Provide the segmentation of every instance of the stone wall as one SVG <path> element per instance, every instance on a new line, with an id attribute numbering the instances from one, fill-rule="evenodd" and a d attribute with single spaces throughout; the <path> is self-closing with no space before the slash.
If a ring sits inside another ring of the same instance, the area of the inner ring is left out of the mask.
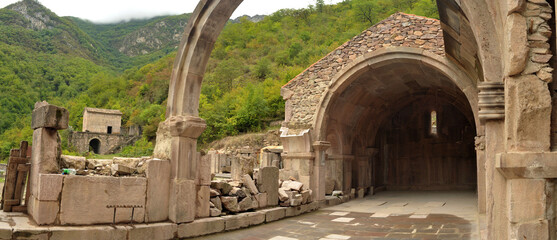
<path id="1" fill-rule="evenodd" d="M 112 127 L 111 128 L 112 133 L 116 134 L 120 133 L 121 123 L 121 119 L 122 113 L 117 110 L 102 109 L 90 108 L 85 108 L 83 115 L 83 126 L 82 128 L 84 132 L 109 133 L 107 131 L 108 127 Z"/>
<path id="2" fill-rule="evenodd" d="M 385 48 L 402 46 L 423 49 L 439 55 L 444 56 L 444 47 L 442 31 L 438 20 L 401 13 L 397 13 L 364 31 L 359 35 L 345 43 L 311 66 L 283 87 L 281 94 L 286 101 L 285 118 L 285 125 L 292 129 L 309 128 L 313 122 L 319 102 L 334 76 L 355 59 L 369 52 Z"/>
<path id="3" fill-rule="evenodd" d="M 70 144 L 75 147 L 78 152 L 83 153 L 89 151 L 89 145 L 91 140 L 96 139 L 100 140 L 99 154 L 109 154 L 114 153 L 120 150 L 125 143 L 132 144 L 134 139 L 137 140 L 138 136 L 128 136 L 120 134 L 92 133 L 94 132 L 72 132 L 69 136 L 68 140 Z"/>

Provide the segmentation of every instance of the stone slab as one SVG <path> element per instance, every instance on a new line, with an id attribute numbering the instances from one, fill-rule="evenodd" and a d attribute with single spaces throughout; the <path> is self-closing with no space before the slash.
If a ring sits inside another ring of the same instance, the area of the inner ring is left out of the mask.
<path id="1" fill-rule="evenodd" d="M 286 208 L 281 207 L 277 207 L 275 208 L 274 208 L 262 210 L 265 214 L 265 222 L 271 222 L 279 220 L 285 217 L 286 215 Z"/>
<path id="2" fill-rule="evenodd" d="M 145 222 L 154 222 L 163 221 L 168 219 L 170 184 L 169 173 L 170 175 L 170 162 L 166 160 L 150 160 L 146 162 L 147 167 L 146 171 L 147 185 L 146 199 L 145 216 Z"/>
<path id="3" fill-rule="evenodd" d="M 139 240 L 155 240 L 155 239 L 159 240 L 174 239 L 175 232 L 177 231 L 177 225 L 173 223 L 153 223 L 151 224 L 134 225 L 134 227 L 129 230 L 128 235 L 128 239 Z"/>
<path id="4" fill-rule="evenodd" d="M 43 201 L 58 201 L 62 188 L 62 183 L 65 176 L 58 174 L 39 174 L 39 183 L 38 190 L 37 199 Z"/>
<path id="5" fill-rule="evenodd" d="M 39 225 L 50 225 L 55 223 L 58 215 L 60 205 L 58 201 L 40 201 L 32 195 L 29 203 L 28 210 L 29 208 L 29 213 L 32 217 L 35 222 Z"/>
<path id="6" fill-rule="evenodd" d="M 51 233 L 50 240 L 67 240 L 72 239 L 89 240 L 104 239 L 109 240 L 113 240 L 126 239 L 128 228 L 120 226 L 116 227 L 108 226 L 84 226 L 82 227 L 51 227 L 50 229 Z"/>
<path id="7" fill-rule="evenodd" d="M 225 219 L 220 217 L 210 217 L 212 218 L 199 219 L 193 222 L 178 225 L 177 230 L 177 238 L 186 238 L 200 236 L 220 232 L 225 230 Z"/>
<path id="8" fill-rule="evenodd" d="M 196 207 L 196 217 L 201 218 L 210 216 L 210 187 L 208 186 L 197 186 L 197 190 Z"/>
<path id="9" fill-rule="evenodd" d="M 46 105 L 39 106 L 34 109 L 32 115 L 32 129 L 45 128 L 51 128 L 59 130 L 68 128 L 69 112 L 67 109 L 53 105 L 45 104 Z"/>
<path id="10" fill-rule="evenodd" d="M 195 180 L 173 179 L 171 182 L 169 202 L 169 218 L 172 222 L 179 223 L 191 222 L 195 219 L 196 209 L 196 187 Z"/>
<path id="11" fill-rule="evenodd" d="M 145 195 L 147 182 L 145 178 L 141 178 L 131 177 L 121 178 L 98 176 L 65 176 L 62 194 L 60 216 L 61 224 L 66 225 L 76 224 L 83 225 L 91 224 L 112 223 L 114 211 L 113 208 L 107 208 L 108 205 L 139 205 L 144 207 L 134 210 L 134 222 L 144 222 Z M 132 210 L 131 208 L 123 208 L 117 209 L 116 218 L 116 222 L 129 222 Z"/>

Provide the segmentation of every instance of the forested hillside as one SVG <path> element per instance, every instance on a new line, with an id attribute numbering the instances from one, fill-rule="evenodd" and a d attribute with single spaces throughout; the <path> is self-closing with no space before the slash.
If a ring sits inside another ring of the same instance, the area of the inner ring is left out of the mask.
<path id="1" fill-rule="evenodd" d="M 77 131 L 81 129 L 82 111 L 85 106 L 118 109 L 124 113 L 123 120 L 125 125 L 139 125 L 143 127 L 144 139 L 125 151 L 131 155 L 148 153 L 152 146 L 158 123 L 164 119 L 169 79 L 177 45 L 188 14 L 155 18 L 124 23 L 98 25 L 71 17 L 59 17 L 33 0 L 25 0 L 0 10 L 0 159 L 6 158 L 8 151 L 21 140 L 31 140 L 30 117 L 34 102 L 42 100 L 68 108 L 70 112 L 70 127 Z M 437 17 L 435 0 L 347 0 L 335 5 L 324 5 L 323 0 L 319 0 L 312 6 L 301 10 L 283 9 L 255 23 L 244 17 L 237 22 L 227 24 L 216 44 L 207 69 L 200 102 L 200 115 L 208 122 L 208 127 L 201 137 L 199 142 L 204 143 L 229 135 L 262 130 L 270 121 L 284 119 L 284 103 L 280 95 L 281 86 L 326 54 L 373 24 L 397 11 Z"/>

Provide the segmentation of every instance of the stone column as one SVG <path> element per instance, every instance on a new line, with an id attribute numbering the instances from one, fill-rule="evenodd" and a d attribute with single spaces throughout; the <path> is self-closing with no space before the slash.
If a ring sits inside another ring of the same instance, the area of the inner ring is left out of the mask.
<path id="1" fill-rule="evenodd" d="M 205 129 L 206 125 L 204 120 L 198 117 L 190 116 L 173 116 L 166 120 L 169 126 L 171 138 L 171 145 L 170 160 L 171 166 L 170 177 L 169 218 L 172 222 L 179 223 L 190 222 L 195 219 L 197 207 L 196 205 L 197 195 L 197 189 L 199 156 L 197 152 L 197 139 Z"/>
<path id="2" fill-rule="evenodd" d="M 486 168 L 485 170 L 486 165 L 485 158 L 486 158 L 485 153 L 486 155 L 485 148 L 485 135 L 480 135 L 475 138 L 475 144 L 477 167 L 477 177 L 478 211 L 481 215 L 486 213 Z"/>
<path id="3" fill-rule="evenodd" d="M 351 192 L 352 184 L 352 162 L 355 156 L 351 155 L 344 155 L 343 158 L 343 193 L 348 196 Z"/>
<path id="4" fill-rule="evenodd" d="M 59 175 L 60 171 L 60 167 L 59 163 L 61 154 L 61 144 L 58 130 L 65 129 L 68 127 L 68 120 L 69 114 L 66 109 L 44 102 L 37 102 L 33 111 L 32 118 L 33 137 L 31 161 L 31 172 L 29 177 L 30 191 L 30 199 L 26 199 L 28 207 L 28 212 L 38 225 L 42 225 L 55 223 L 59 209 L 59 195 L 62 185 L 62 175 Z"/>
<path id="5" fill-rule="evenodd" d="M 324 141 L 315 141 L 313 144 L 313 148 L 315 156 L 315 159 L 313 163 L 313 179 L 312 183 L 311 188 L 313 192 L 313 197 L 312 197 L 315 201 L 319 201 L 324 200 L 325 196 L 326 184 L 325 178 L 326 174 L 326 167 L 327 155 L 326 150 L 332 145 L 328 142 Z"/>
<path id="6" fill-rule="evenodd" d="M 485 127 L 485 146 L 486 194 L 486 215 L 488 234 L 487 239 L 508 239 L 506 204 L 506 179 L 495 168 L 496 158 L 496 154 L 504 151 L 504 140 L 505 138 L 504 129 L 505 107 L 504 84 L 495 82 L 484 82 L 479 84 L 479 105 L 479 117 L 481 122 Z"/>

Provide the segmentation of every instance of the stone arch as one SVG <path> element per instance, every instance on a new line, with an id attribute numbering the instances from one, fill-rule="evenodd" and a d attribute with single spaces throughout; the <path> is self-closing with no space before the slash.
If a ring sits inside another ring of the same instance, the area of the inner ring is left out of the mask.
<path id="1" fill-rule="evenodd" d="M 89 149 L 92 150 L 95 154 L 99 154 L 102 146 L 102 142 L 97 138 L 93 138 L 88 140 Z"/>
<path id="2" fill-rule="evenodd" d="M 394 47 L 375 51 L 358 58 L 352 63 L 336 75 L 331 81 L 330 85 L 320 101 L 319 107 L 315 115 L 313 126 L 314 126 L 313 137 L 318 140 L 325 141 L 327 128 L 327 116 L 331 107 L 331 103 L 361 75 L 376 68 L 390 64 L 399 64 L 412 62 L 430 67 L 438 71 L 452 81 L 465 96 L 472 110 L 474 121 L 479 127 L 477 88 L 473 79 L 469 76 L 457 65 L 447 59 L 420 49 L 401 47 Z"/>

